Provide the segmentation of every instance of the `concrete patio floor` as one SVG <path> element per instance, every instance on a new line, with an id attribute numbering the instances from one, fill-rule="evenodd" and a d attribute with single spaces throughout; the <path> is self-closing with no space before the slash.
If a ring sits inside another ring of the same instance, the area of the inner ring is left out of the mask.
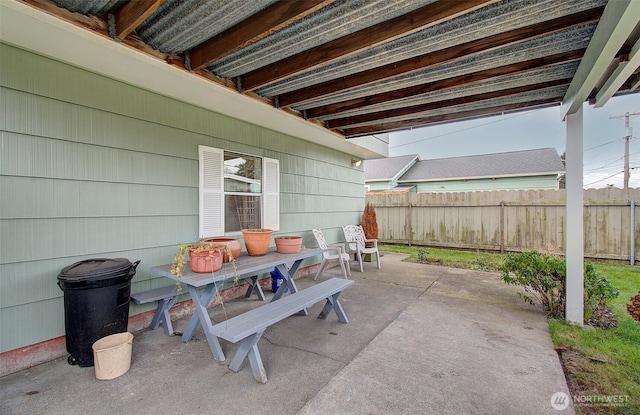
<path id="1" fill-rule="evenodd" d="M 258 344 L 269 379 L 265 385 L 254 381 L 248 362 L 238 373 L 230 371 L 228 365 L 238 345 L 220 341 L 228 360 L 220 363 L 214 360 L 200 328 L 192 341 L 183 344 L 178 336 L 166 336 L 162 329 L 135 332 L 130 371 L 118 378 L 106 381 L 96 380 L 93 368 L 72 367 L 62 358 L 1 378 L 0 414 L 13 414 L 300 414 L 575 414 L 572 405 L 561 411 L 553 408 L 551 398 L 558 391 L 570 395 L 560 363 L 549 336 L 546 319 L 540 309 L 526 304 L 516 295 L 518 288 L 505 285 L 496 274 L 401 262 L 405 255 L 385 252 L 380 271 L 372 264 L 365 264 L 365 273 L 360 273 L 355 262 L 351 262 L 353 285 L 342 294 L 341 301 L 350 322 L 342 325 L 333 313 L 325 320 L 316 319 L 322 304 L 315 305 L 308 316 L 293 316 L 267 329 Z M 209 309 L 212 319 L 219 321 L 261 304 L 254 298 L 231 301 Z M 339 267 L 326 270 L 320 280 L 340 275 Z M 173 322 L 175 330 L 181 332 L 187 324 L 188 317 Z M 315 282 L 306 277 L 296 280 L 301 289 Z"/>

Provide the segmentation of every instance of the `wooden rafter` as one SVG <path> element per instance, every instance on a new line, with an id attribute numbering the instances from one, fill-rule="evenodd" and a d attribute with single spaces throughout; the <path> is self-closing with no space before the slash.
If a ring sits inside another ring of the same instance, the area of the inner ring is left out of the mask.
<path id="1" fill-rule="evenodd" d="M 96 16 L 88 15 L 83 15 L 78 13 L 72 12 L 57 5 L 50 0 L 23 0 L 24 3 L 42 11 L 74 25 L 85 28 L 92 31 L 100 33 L 106 33 L 108 29 L 106 21 Z"/>
<path id="2" fill-rule="evenodd" d="M 640 38 L 633 46 L 630 53 L 624 60 L 620 60 L 618 65 L 614 71 L 605 82 L 601 89 L 597 92 L 595 108 L 598 108 L 603 106 L 620 88 L 631 76 L 636 71 L 640 68 Z"/>
<path id="3" fill-rule="evenodd" d="M 167 1 L 165 0 L 136 0 L 126 2 L 123 6 L 119 8 L 115 15 L 115 36 L 119 39 L 123 39 L 128 35 L 163 4 Z"/>
<path id="4" fill-rule="evenodd" d="M 603 75 L 610 64 L 629 35 L 639 23 L 640 9 L 640 1 L 634 0 L 617 0 L 608 2 L 583 58 L 578 68 L 563 100 L 562 117 L 577 112 Z"/>
<path id="5" fill-rule="evenodd" d="M 571 61 L 582 60 L 581 67 L 595 60 L 585 48 L 475 72 L 393 90 L 311 108 L 314 99 L 388 79 L 487 51 L 589 23 L 600 21 L 588 48 L 612 51 L 619 55 L 629 54 L 629 63 L 622 63 L 609 81 L 596 92 L 593 80 L 602 78 L 593 70 L 585 76 L 583 67 L 577 71 L 563 101 L 566 106 L 579 106 L 583 95 L 603 103 L 607 96 L 620 90 L 619 82 L 627 77 L 621 88 L 631 90 L 640 88 L 640 77 L 637 70 L 627 76 L 631 70 L 625 66 L 637 66 L 637 36 L 629 35 L 629 47 L 616 47 L 608 38 L 625 39 L 619 27 L 631 27 L 638 22 L 637 3 L 633 0 L 615 0 L 601 7 L 540 23 L 481 39 L 476 38 L 466 43 L 444 50 L 359 73 L 351 73 L 339 80 L 320 83 L 314 86 L 289 92 L 276 97 L 257 95 L 251 82 L 252 71 L 241 78 L 246 96 L 317 124 L 342 135 L 354 136 L 485 116 L 498 112 L 525 109 L 528 105 L 539 106 L 558 102 L 534 102 L 471 112 L 455 107 L 445 116 L 425 116 L 435 103 L 419 106 L 398 102 L 397 108 L 407 104 L 411 107 L 380 112 L 378 108 L 373 115 L 335 117 L 343 113 L 365 108 L 369 106 L 447 90 Z M 135 33 L 136 28 L 167 0 L 126 0 L 119 9 L 111 8 L 109 18 L 72 12 L 59 7 L 51 0 L 18 0 L 106 38 L 121 37 L 120 45 L 135 49 L 182 70 L 190 69 L 193 75 L 237 91 L 236 79 L 223 79 L 205 69 L 210 63 L 268 36 L 334 1 L 328 0 L 279 1 L 220 35 L 191 49 L 190 64 L 185 64 L 184 54 L 168 54 L 154 49 Z M 328 61 L 364 50 L 415 31 L 416 25 L 429 26 L 428 19 L 438 23 L 447 19 L 447 12 L 453 17 L 456 11 L 444 9 L 444 4 L 452 5 L 462 14 L 471 10 L 474 4 L 479 8 L 493 0 L 464 0 L 464 2 L 440 1 L 430 4 L 431 12 L 439 10 L 440 15 L 428 17 L 413 13 L 414 21 L 397 26 L 393 18 L 371 30 L 368 42 L 357 43 L 359 32 L 338 40 L 322 52 L 322 46 L 303 53 L 307 61 L 300 61 L 298 67 L 286 69 L 296 57 L 285 57 L 274 65 L 282 68 L 275 80 L 290 76 L 285 72 L 302 73 L 318 62 Z M 447 99 L 439 102 L 438 107 L 464 104 L 471 99 L 485 101 L 492 97 L 497 98 L 504 91 L 491 91 L 471 97 Z M 295 104 L 305 102 L 306 111 L 300 112 Z M 582 85 L 579 93 L 570 93 L 577 85 Z M 329 122 L 322 121 L 324 116 L 332 116 Z M 596 54 L 599 60 L 605 66 L 606 60 Z M 488 100 L 485 105 L 494 105 Z"/>
<path id="6" fill-rule="evenodd" d="M 338 92 L 359 87 L 424 69 L 440 64 L 457 60 L 483 52 L 504 46 L 540 37 L 571 28 L 598 21 L 603 11 L 603 7 L 599 7 L 502 33 L 471 41 L 423 55 L 356 73 L 337 79 L 286 93 L 279 96 L 280 106 L 289 106 Z"/>
<path id="7" fill-rule="evenodd" d="M 265 37 L 331 3 L 336 0 L 305 0 L 303 1 L 279 1 L 268 7 L 259 13 L 253 15 L 237 25 L 192 48 L 189 52 L 192 70 L 203 69 L 211 63 L 235 52 Z"/>
<path id="8" fill-rule="evenodd" d="M 363 108 L 368 106 L 417 96 L 473 84 L 497 77 L 518 74 L 532 70 L 579 60 L 584 53 L 585 49 L 579 49 L 573 51 L 560 53 L 530 60 L 488 69 L 418 85 L 411 86 L 391 91 L 312 108 L 307 110 L 307 117 L 312 118 Z"/>
<path id="9" fill-rule="evenodd" d="M 317 66 L 329 63 L 338 59 L 421 30 L 483 7 L 498 0 L 458 0 L 454 2 L 437 2 L 392 19 L 369 27 L 281 60 L 248 73 L 242 76 L 243 90 L 253 90 Z"/>
<path id="10" fill-rule="evenodd" d="M 418 118 L 410 120 L 398 121 L 360 127 L 350 128 L 342 130 L 344 134 L 347 138 L 386 132 L 395 131 L 437 123 L 441 123 L 487 116 L 496 115 L 507 111 L 528 110 L 537 107 L 547 106 L 560 103 L 562 96 L 561 96 L 519 103 L 509 104 L 472 110 Z"/>
<path id="11" fill-rule="evenodd" d="M 509 88 L 473 95 L 459 97 L 438 101 L 399 108 L 375 112 L 327 121 L 329 128 L 343 128 L 363 124 L 376 122 L 378 124 L 386 119 L 407 116 L 422 113 L 433 110 L 498 98 L 505 97 L 517 94 L 536 91 L 544 89 L 563 85 L 567 85 L 571 82 L 571 78 L 555 80 Z"/>

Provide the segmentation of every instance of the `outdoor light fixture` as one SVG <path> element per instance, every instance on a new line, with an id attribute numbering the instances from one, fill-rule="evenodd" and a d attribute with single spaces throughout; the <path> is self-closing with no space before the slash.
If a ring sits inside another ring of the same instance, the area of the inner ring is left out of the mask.
<path id="1" fill-rule="evenodd" d="M 354 167 L 359 167 L 361 165 L 362 161 L 363 160 L 359 160 L 353 159 L 351 161 L 351 165 Z"/>

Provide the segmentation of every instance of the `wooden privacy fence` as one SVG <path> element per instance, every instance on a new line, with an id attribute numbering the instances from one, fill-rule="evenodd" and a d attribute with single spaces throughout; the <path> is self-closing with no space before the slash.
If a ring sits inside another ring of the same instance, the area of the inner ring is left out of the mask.
<path id="1" fill-rule="evenodd" d="M 503 191 L 389 194 L 368 194 L 365 201 L 375 206 L 380 242 L 501 251 L 513 251 L 551 249 L 565 252 L 566 243 L 565 239 L 566 195 L 565 190 L 511 190 Z M 636 221 L 637 203 L 640 198 L 640 189 L 589 189 L 584 192 L 584 243 L 585 257 L 604 259 L 630 260 L 633 265 L 638 247 L 638 233 L 640 229 Z"/>

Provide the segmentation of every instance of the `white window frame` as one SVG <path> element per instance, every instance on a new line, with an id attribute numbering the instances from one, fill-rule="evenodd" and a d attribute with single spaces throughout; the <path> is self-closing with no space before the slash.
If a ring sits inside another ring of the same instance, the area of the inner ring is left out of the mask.
<path id="1" fill-rule="evenodd" d="M 225 150 L 201 145 L 198 147 L 199 155 L 199 238 L 221 236 L 225 235 L 225 219 L 224 162 L 224 154 Z M 258 156 L 254 156 L 262 159 L 261 212 L 261 223 L 264 228 L 279 230 L 280 205 L 279 200 L 279 160 Z M 239 234 L 239 231 L 226 233 L 228 235 Z"/>

